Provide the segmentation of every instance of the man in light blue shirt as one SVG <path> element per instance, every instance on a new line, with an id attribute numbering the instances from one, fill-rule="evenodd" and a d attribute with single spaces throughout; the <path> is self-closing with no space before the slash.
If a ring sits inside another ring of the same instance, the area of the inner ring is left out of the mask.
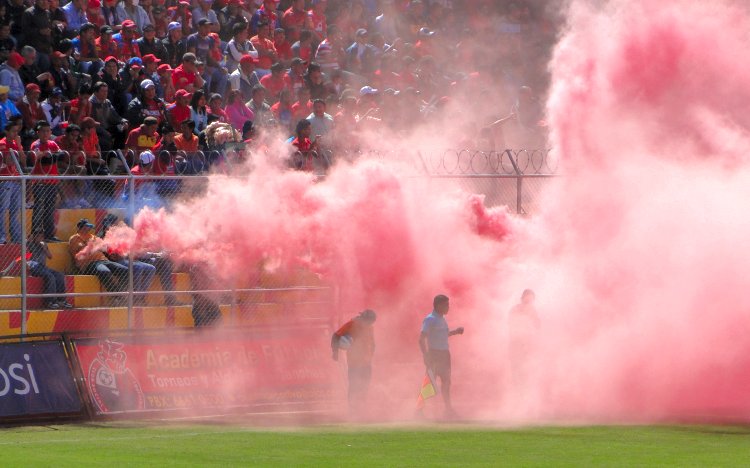
<path id="1" fill-rule="evenodd" d="M 87 16 L 84 8 L 84 0 L 73 0 L 61 8 L 65 15 L 67 23 L 66 30 L 67 34 L 74 34 L 78 32 L 81 27 L 88 22 Z"/>
<path id="2" fill-rule="evenodd" d="M 445 316 L 449 310 L 450 306 L 448 297 L 444 295 L 437 295 L 433 300 L 433 310 L 423 321 L 419 342 L 426 368 L 433 373 L 435 377 L 439 377 L 441 382 L 440 388 L 444 401 L 446 413 L 450 418 L 455 415 L 452 407 L 450 394 L 451 380 L 451 362 L 448 337 L 463 334 L 463 326 L 450 331 Z"/>

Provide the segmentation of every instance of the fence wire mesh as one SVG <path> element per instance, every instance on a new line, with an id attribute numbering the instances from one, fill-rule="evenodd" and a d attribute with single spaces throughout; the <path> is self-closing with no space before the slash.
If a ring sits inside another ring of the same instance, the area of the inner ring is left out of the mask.
<path id="1" fill-rule="evenodd" d="M 3 152 L 0 167 L 0 320 L 0 336 L 92 330 L 147 329 L 207 326 L 223 323 L 234 325 L 265 325 L 333 320 L 337 294 L 334 286 L 325 284 L 315 275 L 305 271 L 279 276 L 259 272 L 255 281 L 227 286 L 210 281 L 200 265 L 175 263 L 168 252 L 145 252 L 126 258 L 105 248 L 91 248 L 115 223 L 130 223 L 136 213 L 145 207 L 170 209 L 175 202 L 200 196 L 207 187 L 209 173 L 233 174 L 236 166 L 246 164 L 248 156 L 240 147 L 216 151 L 136 153 L 116 151 L 103 152 L 61 151 Z M 484 194 L 487 206 L 505 206 L 521 215 L 534 212 L 544 189 L 558 169 L 550 150 L 485 152 L 472 150 L 452 150 L 435 155 L 415 154 L 412 165 L 419 177 L 428 177 L 437 190 L 456 185 L 467 192 Z M 388 159 L 393 156 L 387 152 L 371 151 L 351 153 L 296 153 L 290 160 L 290 168 L 314 171 L 322 177 L 333 163 L 364 158 Z"/>

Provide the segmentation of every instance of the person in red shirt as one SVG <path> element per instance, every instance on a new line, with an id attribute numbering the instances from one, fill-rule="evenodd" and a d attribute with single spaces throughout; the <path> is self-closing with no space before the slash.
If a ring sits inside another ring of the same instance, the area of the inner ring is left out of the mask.
<path id="1" fill-rule="evenodd" d="M 143 124 L 131 131 L 125 143 L 125 150 L 133 152 L 133 155 L 128 154 L 128 163 L 132 166 L 132 162 L 137 161 L 140 154 L 144 151 L 150 150 L 157 143 L 158 135 L 156 131 L 158 126 L 158 121 L 155 117 L 149 116 L 144 119 Z"/>
<path id="2" fill-rule="evenodd" d="M 286 65 L 293 57 L 292 48 L 291 50 L 292 44 L 286 40 L 286 34 L 283 28 L 278 28 L 274 30 L 273 41 L 277 54 L 278 61 L 283 63 Z"/>
<path id="3" fill-rule="evenodd" d="M 115 57 L 119 52 L 119 44 L 112 38 L 113 30 L 109 25 L 105 25 L 100 28 L 100 35 L 95 41 L 97 56 L 101 59 L 106 61 L 110 57 Z"/>
<path id="4" fill-rule="evenodd" d="M 164 101 L 169 103 L 174 102 L 176 91 L 173 80 L 173 69 L 167 64 L 160 64 L 157 69 L 157 73 L 163 93 L 162 97 Z"/>
<path id="5" fill-rule="evenodd" d="M 312 142 L 310 138 L 312 131 L 311 121 L 303 119 L 296 124 L 296 137 L 292 140 L 291 145 L 295 148 L 295 152 L 292 158 L 292 163 L 293 167 L 299 170 L 310 172 L 314 171 L 314 161 L 317 156 L 318 147 L 316 142 Z"/>
<path id="6" fill-rule="evenodd" d="M 183 55 L 182 64 L 175 68 L 172 77 L 175 89 L 180 90 L 184 90 L 191 94 L 197 89 L 202 88 L 205 83 L 203 79 L 199 73 L 196 65 L 197 59 L 194 53 L 188 52 Z"/>
<path id="7" fill-rule="evenodd" d="M 121 61 L 126 62 L 133 57 L 142 57 L 136 42 L 136 24 L 131 20 L 125 20 L 122 24 L 122 29 L 120 33 L 115 35 L 113 38 L 118 44 L 118 52 L 117 56 Z"/>
<path id="8" fill-rule="evenodd" d="M 175 104 L 169 107 L 168 109 L 170 120 L 172 127 L 179 127 L 180 123 L 187 119 L 191 119 L 191 110 L 189 104 L 192 95 L 183 89 L 178 89 L 175 94 Z"/>
<path id="9" fill-rule="evenodd" d="M 35 127 L 38 139 L 32 143 L 30 154 L 33 162 L 32 175 L 42 175 L 51 176 L 51 178 L 35 180 L 32 186 L 32 191 L 34 199 L 34 206 L 32 216 L 32 230 L 42 229 L 47 242 L 62 242 L 55 235 L 54 215 L 59 182 L 55 177 L 59 175 L 57 163 L 61 156 L 59 146 L 51 140 L 52 134 L 50 124 L 45 120 L 40 120 Z"/>
<path id="10" fill-rule="evenodd" d="M 22 197 L 21 184 L 13 180 L 1 180 L 0 185 L 0 244 L 6 244 L 6 211 L 8 217 L 10 232 L 10 241 L 17 244 L 21 242 L 22 232 L 20 218 L 20 211 L 25 200 Z M 22 150 L 20 134 L 21 126 L 19 120 L 12 120 L 6 124 L 4 138 L 0 139 L 0 155 L 2 156 L 0 168 L 0 176 L 19 176 L 16 160 Z"/>
<path id="11" fill-rule="evenodd" d="M 310 90 L 306 87 L 300 87 L 297 91 L 297 101 L 292 105 L 293 119 L 293 123 L 305 118 L 312 113 L 313 107 L 312 101 L 310 99 Z"/>
<path id="12" fill-rule="evenodd" d="M 372 360 L 375 349 L 373 326 L 376 320 L 376 313 L 368 308 L 340 327 L 333 335 L 331 340 L 332 354 L 333 359 L 337 361 L 340 348 L 345 350 L 347 354 L 348 378 L 349 382 L 348 397 L 351 411 L 359 410 L 365 402 L 371 378 L 372 368 Z"/>
<path id="13" fill-rule="evenodd" d="M 269 37 L 270 35 L 270 26 L 268 22 L 263 20 L 258 23 L 258 34 L 251 38 L 251 43 L 258 52 L 258 65 L 255 71 L 258 76 L 261 77 L 270 73 L 270 68 L 272 64 L 278 61 L 278 55 L 273 42 Z"/>
<path id="14" fill-rule="evenodd" d="M 276 63 L 271 66 L 271 74 L 265 76 L 260 80 L 260 84 L 266 88 L 270 97 L 269 101 L 273 103 L 277 102 L 279 98 L 279 93 L 284 89 L 288 89 L 292 86 L 286 74 L 285 74 L 283 65 L 280 63 Z"/>
<path id="15" fill-rule="evenodd" d="M 286 31 L 289 42 L 293 43 L 299 40 L 299 35 L 303 29 L 307 29 L 309 19 L 306 11 L 305 10 L 305 0 L 293 0 L 291 7 L 285 11 L 282 17 L 282 25 Z"/>
<path id="16" fill-rule="evenodd" d="M 327 25 L 325 13 L 327 6 L 327 0 L 312 0 L 312 8 L 308 13 L 308 22 L 309 28 L 313 33 L 315 37 L 315 42 L 318 43 L 322 42 L 327 36 Z"/>
<path id="17" fill-rule="evenodd" d="M 105 19 L 101 12 L 101 0 L 88 0 L 87 5 L 86 16 L 89 22 L 93 23 L 98 29 L 105 25 Z"/>

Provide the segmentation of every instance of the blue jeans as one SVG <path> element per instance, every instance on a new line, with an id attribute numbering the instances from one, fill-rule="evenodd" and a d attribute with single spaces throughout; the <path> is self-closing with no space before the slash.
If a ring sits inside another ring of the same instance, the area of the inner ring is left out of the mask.
<path id="1" fill-rule="evenodd" d="M 143 292 L 148 290 L 153 280 L 157 268 L 153 265 L 139 261 L 133 261 L 133 287 L 134 291 Z M 118 260 L 119 264 L 127 268 L 129 263 L 128 259 Z"/>
<path id="2" fill-rule="evenodd" d="M 49 268 L 43 265 L 38 264 L 30 268 L 30 275 L 36 277 L 40 277 L 43 279 L 44 289 L 44 294 L 58 294 L 57 298 L 51 297 L 44 299 L 45 304 L 49 305 L 56 302 L 65 300 L 64 294 L 66 289 L 65 286 L 65 278 L 63 273 Z"/>
<path id="3" fill-rule="evenodd" d="M 5 213 L 8 212 L 10 231 L 10 238 L 12 243 L 20 243 L 22 234 L 20 219 L 20 211 L 22 207 L 23 200 L 21 190 L 21 185 L 18 181 L 0 181 L 0 242 L 7 242 L 6 235 Z"/>

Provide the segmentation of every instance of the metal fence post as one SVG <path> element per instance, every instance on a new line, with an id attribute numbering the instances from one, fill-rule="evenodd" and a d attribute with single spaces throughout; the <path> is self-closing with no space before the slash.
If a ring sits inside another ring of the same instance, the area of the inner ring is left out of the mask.
<path id="1" fill-rule="evenodd" d="M 511 163 L 514 171 L 516 175 L 516 189 L 517 193 L 516 200 L 516 213 L 521 214 L 523 209 L 522 206 L 522 183 L 523 175 L 518 166 L 516 159 L 514 159 L 512 151 L 508 149 L 504 152 L 506 152 Z"/>
<path id="2" fill-rule="evenodd" d="M 27 246 L 27 239 L 28 235 L 27 228 L 26 199 L 27 176 L 20 172 L 21 176 L 21 196 L 18 198 L 21 205 L 21 278 L 21 334 L 25 336 L 28 332 L 27 327 L 27 311 L 28 307 L 27 298 L 27 262 L 26 258 Z M 18 161 L 16 161 L 19 169 Z"/>
<path id="3" fill-rule="evenodd" d="M 134 300 L 134 283 L 133 268 L 134 258 L 132 248 L 128 253 L 128 278 L 127 315 L 128 329 L 134 329 L 133 298 Z M 134 220 L 135 212 L 135 185 L 134 177 L 125 159 L 121 153 L 118 153 L 123 163 L 129 178 L 127 179 L 129 192 L 128 210 L 131 224 Z"/>

